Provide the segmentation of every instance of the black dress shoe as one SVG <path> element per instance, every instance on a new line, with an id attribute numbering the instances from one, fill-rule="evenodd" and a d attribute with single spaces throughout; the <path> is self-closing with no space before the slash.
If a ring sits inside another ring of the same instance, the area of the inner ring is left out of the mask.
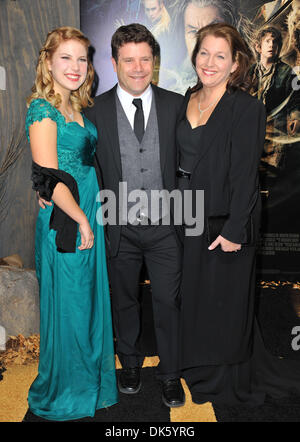
<path id="1" fill-rule="evenodd" d="M 165 405 L 169 407 L 180 407 L 184 405 L 185 403 L 185 394 L 183 388 L 181 384 L 180 379 L 169 379 L 162 382 L 162 399 Z"/>
<path id="2" fill-rule="evenodd" d="M 120 392 L 127 394 L 135 394 L 139 392 L 141 388 L 140 370 L 139 366 L 135 368 L 124 368 L 122 369 L 118 379 L 118 387 Z"/>

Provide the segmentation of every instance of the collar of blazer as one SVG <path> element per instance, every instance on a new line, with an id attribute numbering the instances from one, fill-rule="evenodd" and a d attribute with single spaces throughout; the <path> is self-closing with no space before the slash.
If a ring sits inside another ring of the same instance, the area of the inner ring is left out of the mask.
<path id="1" fill-rule="evenodd" d="M 211 146 L 216 136 L 220 134 L 227 126 L 230 122 L 232 114 L 230 110 L 231 110 L 235 99 L 236 93 L 229 94 L 226 90 L 215 108 L 206 124 L 204 125 L 202 134 L 201 143 L 201 149 L 199 149 L 192 173 L 196 168 L 200 161 L 204 156 L 207 152 Z M 186 117 L 186 112 L 191 93 L 191 89 L 189 88 L 186 93 L 183 107 L 182 112 L 180 116 L 180 121 Z"/>
<path id="2" fill-rule="evenodd" d="M 120 175 L 120 180 L 122 176 L 122 171 L 120 149 L 118 132 L 116 102 L 116 96 L 117 85 L 116 85 L 102 96 L 100 112 L 103 123 L 102 131 L 105 128 L 109 140 L 111 149 L 113 153 L 116 165 Z M 158 87 L 152 84 L 152 88 L 155 100 L 157 116 L 159 136 L 161 170 L 163 175 L 164 168 L 166 164 L 167 151 L 169 143 L 168 142 L 168 128 L 170 124 L 170 107 L 166 96 L 162 96 L 162 90 Z M 101 137 L 101 133 L 99 133 L 99 137 Z"/>

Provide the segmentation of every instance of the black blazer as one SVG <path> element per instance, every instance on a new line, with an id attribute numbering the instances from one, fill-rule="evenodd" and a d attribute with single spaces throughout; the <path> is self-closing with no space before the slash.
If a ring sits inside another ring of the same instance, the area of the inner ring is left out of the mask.
<path id="1" fill-rule="evenodd" d="M 181 289 L 182 313 L 181 341 L 182 343 L 181 368 L 196 367 L 200 365 L 228 365 L 247 361 L 252 354 L 253 319 L 255 288 L 255 246 L 242 247 L 238 253 L 224 253 L 219 246 L 214 251 L 209 251 L 206 230 L 201 236 L 185 236 Z M 225 238 L 236 243 L 244 243 L 247 225 L 250 215 L 253 221 L 254 239 L 258 233 L 260 213 L 260 201 L 258 175 L 258 169 L 265 138 L 265 111 L 263 103 L 245 92 L 237 91 L 230 94 L 226 92 L 221 99 L 201 132 L 201 136 L 190 183 L 193 190 L 204 190 L 205 222 L 209 216 L 230 215 L 220 233 Z M 190 93 L 188 92 L 185 105 L 182 111 L 182 118 L 185 118 L 186 108 Z M 195 352 L 195 341 L 198 347 Z"/>
<path id="2" fill-rule="evenodd" d="M 250 217 L 259 200 L 259 186 L 258 167 L 264 144 L 266 119 L 266 113 L 263 103 L 245 92 L 238 90 L 232 93 L 225 92 L 204 128 L 190 183 L 191 190 L 204 190 L 205 212 L 205 222 L 209 216 L 230 215 L 221 232 L 223 237 L 235 243 L 246 243 L 246 227 Z M 180 120 L 186 117 L 186 109 L 191 93 L 188 89 L 180 116 Z"/>
<path id="3" fill-rule="evenodd" d="M 118 223 L 119 211 L 118 213 L 119 201 L 119 184 L 122 180 L 122 170 L 118 131 L 117 120 L 116 101 L 115 101 L 117 85 L 110 90 L 97 97 L 96 96 L 94 107 L 85 109 L 85 113 L 88 119 L 95 124 L 98 132 L 98 142 L 95 156 L 97 173 L 100 189 L 108 189 L 113 191 L 116 196 L 117 220 L 117 226 L 109 225 L 105 229 L 108 248 L 108 252 L 111 256 L 115 256 L 118 252 L 120 239 L 121 227 Z M 171 191 L 176 188 L 177 150 L 176 149 L 176 126 L 178 118 L 183 101 L 183 96 L 152 85 L 156 106 L 159 133 L 161 170 L 164 189 Z"/>

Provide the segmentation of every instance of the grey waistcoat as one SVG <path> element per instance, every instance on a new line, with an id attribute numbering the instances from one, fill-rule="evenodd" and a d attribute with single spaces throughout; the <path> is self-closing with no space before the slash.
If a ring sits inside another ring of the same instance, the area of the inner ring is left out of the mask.
<path id="1" fill-rule="evenodd" d="M 123 198 L 122 212 L 121 217 L 122 223 L 127 223 L 127 219 L 132 224 L 137 224 L 137 216 L 145 215 L 150 219 L 152 223 L 156 223 L 167 214 L 167 208 L 166 204 L 162 204 L 161 198 L 152 194 L 152 211 L 151 208 L 151 190 L 161 191 L 163 187 L 160 162 L 159 137 L 155 101 L 153 93 L 151 108 L 147 125 L 142 142 L 140 144 L 128 120 L 117 95 L 116 94 L 117 115 L 119 140 L 121 157 L 122 173 L 122 181 L 127 184 L 127 193 L 120 194 L 120 201 Z M 140 192 L 137 194 L 132 194 L 133 199 L 132 202 L 128 202 L 128 197 L 129 193 L 136 190 Z M 146 195 L 147 199 L 141 200 L 137 195 Z M 124 184 L 123 189 L 125 190 Z"/>

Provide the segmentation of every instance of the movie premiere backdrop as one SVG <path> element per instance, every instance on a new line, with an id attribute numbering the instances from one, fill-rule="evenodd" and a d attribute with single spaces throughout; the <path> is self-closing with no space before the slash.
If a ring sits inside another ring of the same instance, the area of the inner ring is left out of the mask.
<path id="1" fill-rule="evenodd" d="M 252 53 L 251 76 L 257 81 L 251 92 L 265 103 L 267 111 L 267 128 L 265 144 L 260 166 L 260 180 L 263 208 L 261 240 L 259 246 L 258 270 L 264 273 L 300 273 L 300 89 L 299 73 L 300 69 L 300 0 L 270 1 L 246 0 L 81 0 L 81 29 L 90 39 L 94 48 L 93 61 L 97 73 L 96 96 L 116 85 L 116 76 L 112 68 L 110 42 L 112 34 L 120 25 L 138 22 L 147 26 L 155 36 L 160 46 L 160 58 L 157 62 L 153 81 L 160 86 L 183 94 L 196 83 L 196 77 L 190 61 L 197 30 L 210 23 L 225 22 L 232 24 L 238 29 L 246 41 Z M 261 61 L 265 51 L 273 51 L 271 66 L 264 66 Z M 271 35 L 276 49 L 267 47 L 267 38 Z M 259 31 L 265 29 L 270 32 L 257 39 Z"/>

